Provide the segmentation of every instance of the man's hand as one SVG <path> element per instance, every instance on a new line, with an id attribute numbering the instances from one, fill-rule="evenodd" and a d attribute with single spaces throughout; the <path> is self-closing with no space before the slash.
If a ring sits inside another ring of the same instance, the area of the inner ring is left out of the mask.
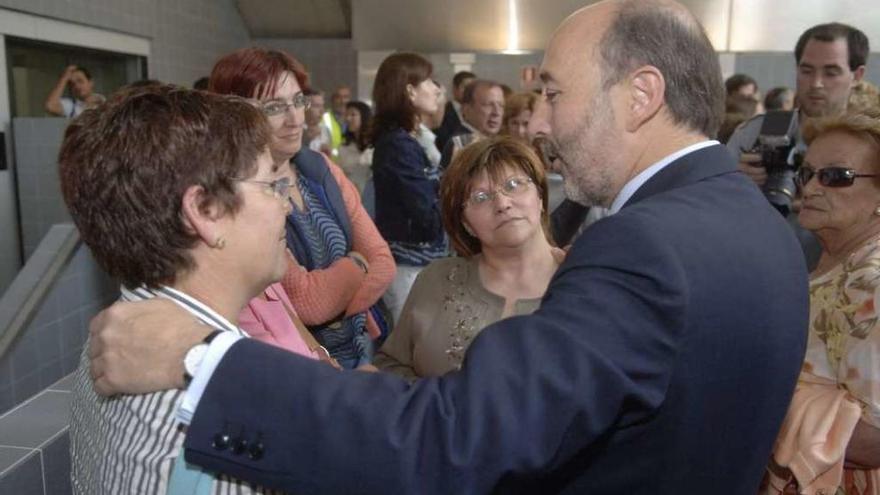
<path id="1" fill-rule="evenodd" d="M 64 70 L 61 77 L 65 82 L 69 81 L 73 74 L 79 68 L 75 65 L 68 65 Z"/>
<path id="2" fill-rule="evenodd" d="M 141 302 L 117 302 L 93 318 L 90 324 L 89 356 L 91 361 L 90 370 L 96 392 L 101 395 L 108 396 L 119 394 L 139 394 L 184 387 L 183 377 L 184 373 L 183 359 L 189 349 L 196 345 L 213 330 L 198 321 L 194 316 L 171 301 L 158 298 Z"/>
<path id="3" fill-rule="evenodd" d="M 755 182 L 758 187 L 763 187 L 767 179 L 767 173 L 765 168 L 761 164 L 761 159 L 760 155 L 752 153 L 741 153 L 740 162 L 738 167 L 740 171 L 746 175 Z"/>

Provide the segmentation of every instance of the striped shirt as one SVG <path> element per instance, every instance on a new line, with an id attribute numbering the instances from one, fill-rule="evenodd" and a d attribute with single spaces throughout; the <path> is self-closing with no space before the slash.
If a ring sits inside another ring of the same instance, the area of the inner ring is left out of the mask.
<path id="1" fill-rule="evenodd" d="M 401 265 L 416 266 L 426 266 L 435 260 L 449 256 L 449 249 L 445 235 L 444 238 L 436 243 L 409 243 L 390 241 L 389 246 L 392 254 L 397 264 Z"/>
<path id="2" fill-rule="evenodd" d="M 175 417 L 184 392 L 175 390 L 139 395 L 123 395 L 110 398 L 99 397 L 94 391 L 89 373 L 88 342 L 82 354 L 79 367 L 76 372 L 71 409 L 71 478 L 73 493 L 87 495 L 113 494 L 166 494 L 175 459 L 180 454 L 185 435 Z M 191 313 L 203 323 L 211 327 L 246 337 L 245 333 L 210 308 L 182 292 L 166 287 L 153 290 L 142 287 L 132 290 L 122 287 L 121 294 L 122 301 L 137 301 L 160 297 L 170 299 Z M 215 481 L 212 492 L 216 495 L 276 493 L 239 480 L 233 480 L 221 475 Z"/>
<path id="3" fill-rule="evenodd" d="M 347 255 L 347 243 L 344 233 L 331 212 L 300 175 L 298 185 L 303 201 L 307 208 L 301 210 L 294 205 L 291 215 L 303 237 L 314 266 L 319 269 L 324 269 L 337 260 Z M 358 336 L 365 332 L 366 316 L 364 312 L 342 318 L 338 326 L 331 327 L 318 325 L 311 326 L 310 330 L 318 342 L 344 367 L 349 368 L 360 362 L 369 362 L 372 357 L 364 347 L 358 344 Z"/>

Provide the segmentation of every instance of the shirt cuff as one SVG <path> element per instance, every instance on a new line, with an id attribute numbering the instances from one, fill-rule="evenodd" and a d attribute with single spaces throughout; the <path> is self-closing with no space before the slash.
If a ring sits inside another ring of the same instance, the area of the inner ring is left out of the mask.
<path id="1" fill-rule="evenodd" d="M 209 345 L 208 349 L 191 382 L 185 391 L 183 399 L 177 413 L 177 419 L 184 424 L 190 424 L 200 400 L 215 370 L 231 346 L 244 337 L 225 331 L 216 336 Z"/>

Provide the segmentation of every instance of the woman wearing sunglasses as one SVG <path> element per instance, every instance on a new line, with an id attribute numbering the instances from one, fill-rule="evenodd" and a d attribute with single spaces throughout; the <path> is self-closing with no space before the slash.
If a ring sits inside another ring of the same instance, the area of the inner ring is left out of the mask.
<path id="1" fill-rule="evenodd" d="M 799 215 L 800 223 L 817 236 L 823 247 L 823 254 L 810 282 L 811 305 L 808 347 L 799 383 L 779 437 L 770 469 L 770 493 L 821 493 L 880 494 L 880 329 L 880 163 L 880 110 L 874 110 L 808 122 L 803 132 L 809 147 L 799 173 L 803 196 L 803 205 Z"/>
<path id="2" fill-rule="evenodd" d="M 256 100 L 268 120 L 272 133 L 270 148 L 277 176 L 289 178 L 291 210 L 286 222 L 286 244 L 293 256 L 281 284 L 297 313 L 315 338 L 344 369 L 369 367 L 372 356 L 372 340 L 381 334 L 378 313 L 371 310 L 393 279 L 395 267 L 389 248 L 362 206 L 357 189 L 340 168 L 323 155 L 302 146 L 303 125 L 309 101 L 303 92 L 307 85 L 307 77 L 302 65 L 285 52 L 256 47 L 236 51 L 221 58 L 214 67 L 210 76 L 209 91 L 235 95 Z M 250 331 L 255 328 L 271 342 L 274 336 L 286 334 L 283 315 L 290 309 L 285 296 L 277 287 L 269 287 L 263 295 L 247 307 L 253 314 L 243 319 L 243 327 Z M 274 313 L 278 318 L 265 318 Z M 280 322 L 273 326 L 270 320 Z"/>
<path id="3" fill-rule="evenodd" d="M 536 310 L 550 280 L 563 256 L 562 251 L 552 246 L 548 236 L 547 182 L 541 161 L 529 145 L 509 136 L 478 141 L 460 151 L 444 174 L 440 191 L 443 224 L 459 257 L 436 260 L 420 272 L 406 301 L 398 324 L 376 356 L 376 366 L 409 378 L 440 375 L 459 368 L 469 344 L 485 326 L 505 317 L 530 313 Z"/>

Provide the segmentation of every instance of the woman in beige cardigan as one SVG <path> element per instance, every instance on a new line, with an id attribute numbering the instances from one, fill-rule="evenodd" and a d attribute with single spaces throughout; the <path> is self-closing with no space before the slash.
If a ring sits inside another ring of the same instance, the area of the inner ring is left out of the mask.
<path id="1" fill-rule="evenodd" d="M 444 226 L 459 257 L 436 260 L 419 274 L 404 307 L 398 324 L 375 358 L 376 367 L 410 378 L 440 375 L 459 368 L 469 344 L 484 327 L 505 317 L 530 313 L 536 310 L 551 278 L 563 256 L 562 251 L 552 246 L 548 233 L 547 182 L 541 161 L 528 145 L 509 137 L 480 140 L 458 153 L 444 175 L 440 192 Z"/>

